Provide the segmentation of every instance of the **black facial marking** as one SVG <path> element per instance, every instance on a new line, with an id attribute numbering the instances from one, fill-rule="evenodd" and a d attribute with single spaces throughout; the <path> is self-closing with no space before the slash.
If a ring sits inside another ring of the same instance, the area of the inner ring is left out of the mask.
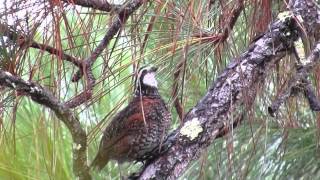
<path id="1" fill-rule="evenodd" d="M 143 83 L 144 76 L 149 73 L 153 73 L 156 72 L 157 68 L 154 67 L 148 68 L 145 66 L 144 66 L 139 69 L 138 74 L 135 81 L 135 95 L 155 96 L 158 96 L 158 89 L 155 87 L 150 86 Z M 138 84 L 137 82 L 138 80 Z"/>

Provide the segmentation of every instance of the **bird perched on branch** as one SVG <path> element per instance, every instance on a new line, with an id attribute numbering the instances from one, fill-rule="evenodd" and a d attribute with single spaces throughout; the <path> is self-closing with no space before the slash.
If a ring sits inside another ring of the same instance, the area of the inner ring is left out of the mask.
<path id="1" fill-rule="evenodd" d="M 135 93 L 133 98 L 126 107 L 115 116 L 105 130 L 99 146 L 98 153 L 92 163 L 90 168 L 96 168 L 100 170 L 107 164 L 109 160 L 115 160 L 121 163 L 127 161 L 134 161 L 144 159 L 147 154 L 157 147 L 161 146 L 162 141 L 165 137 L 169 128 L 171 120 L 171 115 L 166 106 L 158 91 L 156 76 L 156 72 L 157 68 L 153 67 L 143 67 L 139 69 L 135 84 Z"/>

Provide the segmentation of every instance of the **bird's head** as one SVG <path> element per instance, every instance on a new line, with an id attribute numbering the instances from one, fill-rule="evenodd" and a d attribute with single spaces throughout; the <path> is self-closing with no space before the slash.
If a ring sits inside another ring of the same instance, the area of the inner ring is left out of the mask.
<path id="1" fill-rule="evenodd" d="M 152 66 L 142 66 L 138 71 L 137 78 L 136 76 L 135 90 L 135 94 L 138 95 L 158 95 L 158 85 L 155 75 L 156 77 L 156 74 L 157 68 Z"/>

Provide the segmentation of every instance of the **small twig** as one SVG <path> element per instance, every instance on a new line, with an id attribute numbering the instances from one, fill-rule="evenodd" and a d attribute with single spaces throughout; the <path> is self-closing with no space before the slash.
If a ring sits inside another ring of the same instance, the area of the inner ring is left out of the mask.
<path id="1" fill-rule="evenodd" d="M 304 84 L 304 95 L 307 99 L 311 110 L 316 111 L 320 111 L 320 102 L 317 97 L 313 89 L 312 85 L 310 81 L 306 79 L 303 79 L 302 83 Z"/>
<path id="2" fill-rule="evenodd" d="M 272 102 L 272 105 L 268 107 L 268 113 L 273 117 L 275 117 L 275 113 L 279 110 L 280 106 L 292 95 L 294 87 L 297 87 L 297 81 L 298 83 L 297 77 L 293 77 L 288 83 L 288 87 L 283 90 L 278 96 L 276 100 Z"/>
<path id="3" fill-rule="evenodd" d="M 87 59 L 85 59 L 83 63 L 91 67 L 97 58 L 107 46 L 112 38 L 113 38 L 115 34 L 117 34 L 130 15 L 142 5 L 142 0 L 135 0 L 131 2 L 124 5 L 119 12 L 116 17 L 114 17 L 110 27 L 109 28 L 104 37 L 96 48 L 92 53 Z M 79 71 L 73 76 L 73 81 L 77 81 L 82 77 L 83 73 L 84 72 Z"/>
<path id="4" fill-rule="evenodd" d="M 102 52 L 108 45 L 113 37 L 118 33 L 123 26 L 123 25 L 131 14 L 141 6 L 143 2 L 143 0 L 135 0 L 125 4 L 119 11 L 119 12 L 116 17 L 114 17 L 111 25 L 104 37 L 96 48 L 89 57 L 84 60 L 83 63 L 83 69 L 79 71 L 73 76 L 72 81 L 76 82 L 80 80 L 80 79 L 84 74 L 86 85 L 85 89 L 78 95 L 71 99 L 67 101 L 65 105 L 70 108 L 74 108 L 86 102 L 90 99 L 91 99 L 92 95 L 93 88 L 95 84 L 95 79 L 92 73 L 92 66 L 98 57 Z"/>
<path id="5" fill-rule="evenodd" d="M 304 94 L 304 95 L 307 99 L 311 109 L 314 111 L 319 111 L 320 109 L 320 102 L 317 98 L 313 89 L 310 81 L 307 79 L 313 69 L 318 63 L 320 55 L 320 43 L 317 43 L 315 47 L 308 58 L 307 59 L 308 64 L 297 67 L 297 73 L 290 79 L 288 83 L 288 87 L 282 92 L 280 94 L 277 98 L 268 109 L 269 114 L 272 116 L 276 115 L 275 114 L 279 109 L 282 104 L 290 97 L 295 95 L 299 92 Z"/>
<path id="6" fill-rule="evenodd" d="M 222 33 L 214 34 L 206 33 L 194 34 L 193 37 L 197 37 L 212 41 L 215 45 L 219 43 L 222 43 L 227 39 L 237 20 L 237 19 L 244 8 L 244 1 L 242 0 L 238 0 L 236 4 L 232 10 L 229 16 L 230 18 L 226 21 L 229 22 L 224 25 Z M 181 71 L 182 67 L 184 66 L 185 60 L 181 60 L 177 65 L 175 69 L 174 75 L 172 95 L 175 108 L 180 119 L 181 120 L 183 120 L 184 116 L 184 112 L 183 107 L 178 97 L 179 78 Z"/>
<path id="7" fill-rule="evenodd" d="M 180 61 L 176 67 L 176 69 L 174 73 L 173 87 L 172 94 L 174 105 L 178 115 L 181 121 L 183 121 L 184 113 L 182 105 L 178 97 L 179 78 L 181 70 L 183 66 L 185 61 L 183 60 L 181 61 Z"/>
<path id="8" fill-rule="evenodd" d="M 76 177 L 80 179 L 91 179 L 91 177 L 87 163 L 87 156 L 86 152 L 87 148 L 87 138 L 85 130 L 81 126 L 80 122 L 74 114 L 65 106 L 49 91 L 43 87 L 33 82 L 24 80 L 19 77 L 15 76 L 8 72 L 0 70 L 0 85 L 16 90 L 19 94 L 23 94 L 28 96 L 34 101 L 49 108 L 54 111 L 57 117 L 66 125 L 70 132 L 72 136 L 73 140 L 73 169 Z"/>
<path id="9" fill-rule="evenodd" d="M 66 53 L 51 46 L 44 44 L 39 43 L 33 40 L 28 39 L 26 35 L 24 33 L 15 31 L 10 25 L 5 25 L 7 24 L 0 23 L 0 34 L 2 34 L 7 37 L 12 41 L 15 41 L 21 47 L 31 47 L 33 48 L 42 50 L 54 55 L 58 56 L 63 60 L 64 60 L 68 61 L 72 63 L 80 69 L 82 69 L 82 62 L 78 59 Z"/>
<path id="10" fill-rule="evenodd" d="M 229 19 L 227 19 L 226 24 L 223 28 L 223 35 L 221 40 L 224 41 L 228 37 L 234 26 L 237 21 L 237 20 L 240 15 L 240 14 L 244 8 L 244 0 L 238 0 L 234 7 L 228 15 Z"/>
<path id="11" fill-rule="evenodd" d="M 79 6 L 91 8 L 107 12 L 115 11 L 116 12 L 120 10 L 121 9 L 121 5 L 110 4 L 107 0 L 62 0 L 65 2 L 71 4 L 79 5 Z"/>
<path id="12" fill-rule="evenodd" d="M 219 138 L 224 136 L 229 133 L 232 129 L 237 127 L 244 119 L 245 115 L 245 113 L 243 113 L 234 118 L 233 124 L 231 124 L 228 126 L 222 126 L 221 125 L 222 129 L 220 129 L 219 133 L 216 138 Z"/>
<path id="13" fill-rule="evenodd" d="M 44 44 L 38 43 L 34 41 L 32 41 L 29 46 L 34 48 L 46 51 L 51 54 L 57 55 L 58 56 L 63 60 L 65 60 L 72 63 L 80 69 L 82 69 L 82 62 L 78 59 L 72 56 L 57 49 L 51 46 Z"/>
<path id="14" fill-rule="evenodd" d="M 229 35 L 233 28 L 237 20 L 241 13 L 244 8 L 244 0 L 238 0 L 235 5 L 234 7 L 228 15 L 229 18 L 225 21 L 226 23 L 224 24 L 220 33 L 214 34 L 205 32 L 201 32 L 198 34 L 194 34 L 193 37 L 196 37 L 203 38 L 204 41 L 210 41 L 214 43 L 215 44 L 224 42 L 229 36 Z"/>

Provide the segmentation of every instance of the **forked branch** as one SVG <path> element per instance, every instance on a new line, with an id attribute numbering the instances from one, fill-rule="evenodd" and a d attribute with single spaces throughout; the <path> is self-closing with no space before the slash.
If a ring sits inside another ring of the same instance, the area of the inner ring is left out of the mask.
<path id="1" fill-rule="evenodd" d="M 17 91 L 21 94 L 27 95 L 34 101 L 45 106 L 53 111 L 56 115 L 66 126 L 70 132 L 72 136 L 73 140 L 73 169 L 76 177 L 80 179 L 91 179 L 91 177 L 87 163 L 87 153 L 86 155 L 87 147 L 87 138 L 86 133 L 82 127 L 79 121 L 72 111 L 68 108 L 63 105 L 52 93 L 43 87 L 33 82 L 24 80 L 7 72 L 0 70 L 0 86 L 5 86 Z"/>
<path id="2" fill-rule="evenodd" d="M 305 65 L 299 65 L 297 68 L 297 73 L 289 80 L 287 88 L 282 92 L 279 95 L 276 99 L 268 109 L 269 114 L 273 117 L 283 103 L 288 100 L 289 97 L 297 95 L 297 93 L 301 93 L 305 96 L 309 103 L 311 110 L 316 111 L 320 111 L 320 102 L 317 98 L 314 91 L 311 83 L 308 79 L 308 78 L 316 65 L 319 64 L 320 52 L 320 43 L 317 43 L 315 47 L 310 54 L 305 62 L 309 62 Z"/>
<path id="3" fill-rule="evenodd" d="M 95 79 L 92 72 L 92 65 L 101 54 L 108 45 L 113 37 L 119 32 L 120 32 L 124 24 L 132 13 L 139 8 L 142 4 L 144 0 L 133 0 L 123 5 L 117 14 L 114 18 L 104 37 L 99 44 L 91 54 L 90 56 L 83 61 L 83 69 L 79 71 L 73 76 L 72 80 L 75 82 L 79 81 L 83 74 L 85 79 L 86 84 L 85 89 L 75 97 L 67 101 L 65 105 L 70 108 L 74 108 L 88 101 L 92 97 L 93 89 L 95 83 Z"/>

